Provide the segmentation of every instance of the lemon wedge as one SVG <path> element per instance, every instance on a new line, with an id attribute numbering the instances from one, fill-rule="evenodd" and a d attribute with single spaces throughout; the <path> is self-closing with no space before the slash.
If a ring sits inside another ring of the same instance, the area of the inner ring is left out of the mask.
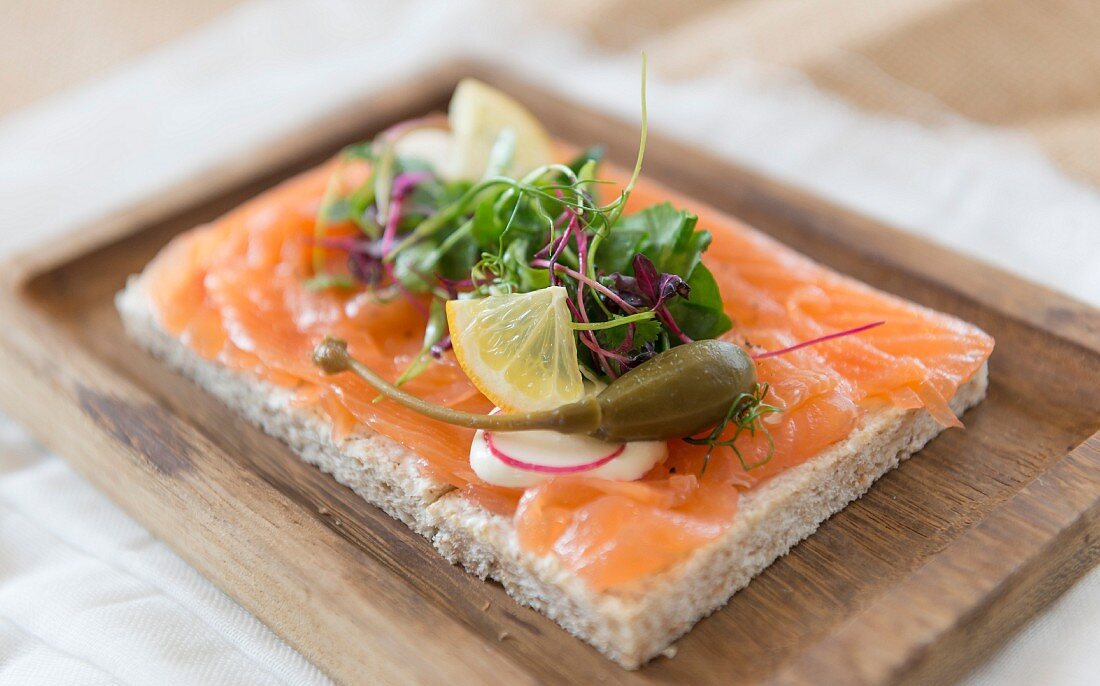
<path id="1" fill-rule="evenodd" d="M 457 85 L 450 102 L 448 114 L 453 136 L 449 174 L 451 178 L 478 180 L 484 177 L 489 168 L 494 146 L 504 132 L 510 132 L 514 146 L 510 162 L 498 172 L 513 178 L 519 178 L 536 168 L 552 161 L 552 148 L 549 136 L 539 121 L 523 105 L 504 93 L 476 79 L 466 78 Z"/>
<path id="2" fill-rule="evenodd" d="M 506 411 L 534 411 L 553 408 L 582 399 L 584 391 L 570 315 L 566 302 L 567 294 L 563 287 L 554 286 L 523 294 L 494 295 L 479 299 L 449 301 L 445 307 L 453 350 L 461 367 L 476 387 L 497 406 Z"/>

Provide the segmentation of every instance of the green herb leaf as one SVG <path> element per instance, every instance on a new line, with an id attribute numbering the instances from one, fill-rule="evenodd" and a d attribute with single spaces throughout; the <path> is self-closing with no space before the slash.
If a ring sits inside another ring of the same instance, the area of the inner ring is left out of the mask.
<path id="1" fill-rule="evenodd" d="M 412 245 L 398 255 L 393 265 L 393 272 L 394 278 L 402 283 L 408 290 L 419 293 L 426 292 L 430 289 L 431 285 L 428 280 L 434 272 L 435 263 L 438 258 L 435 253 L 433 245 L 426 242 Z"/>
<path id="2" fill-rule="evenodd" d="M 717 337 L 731 328 L 733 324 L 723 310 L 721 295 L 713 276 L 706 266 L 699 262 L 694 268 L 687 282 L 691 289 L 688 299 L 677 298 L 670 300 L 667 304 L 668 311 L 686 334 L 696 340 Z"/>
<path id="3" fill-rule="evenodd" d="M 504 252 L 504 263 L 511 280 L 519 292 L 528 292 L 549 287 L 549 271 L 542 269 L 536 269 L 529 266 L 530 252 L 527 240 L 519 239 L 510 243 Z"/>
<path id="4" fill-rule="evenodd" d="M 319 220 L 328 223 L 336 223 L 348 221 L 351 215 L 351 206 L 348 198 L 340 198 L 327 205 L 322 207 L 319 212 Z"/>
<path id="5" fill-rule="evenodd" d="M 635 253 L 643 253 L 652 261 L 659 272 L 677 274 L 689 281 L 703 253 L 711 242 L 711 235 L 705 231 L 696 231 L 697 216 L 689 212 L 677 209 L 666 201 L 621 218 L 604 241 L 598 267 L 606 273 L 631 273 L 631 262 Z"/>
<path id="6" fill-rule="evenodd" d="M 473 238 L 478 246 L 485 250 L 495 249 L 498 245 L 504 228 L 504 223 L 498 216 L 494 207 L 495 198 L 488 198 L 477 205 L 474 211 L 472 234 Z"/>
<path id="7" fill-rule="evenodd" d="M 448 279 L 459 280 L 469 277 L 474 264 L 478 261 L 480 254 L 480 249 L 471 234 L 472 223 L 468 223 L 446 237 L 436 250 L 437 259 L 435 263 L 435 273 Z"/>
<path id="8" fill-rule="evenodd" d="M 651 319 L 634 323 L 635 331 L 631 350 L 638 350 L 647 344 L 658 340 L 662 331 L 663 326 L 659 320 Z M 617 349 L 622 345 L 630 327 L 625 325 L 598 331 L 597 338 L 604 347 L 610 349 Z"/>
<path id="9" fill-rule="evenodd" d="M 632 273 L 632 262 L 634 255 L 640 252 L 644 252 L 648 237 L 644 230 L 628 226 L 624 228 L 622 219 L 607 235 L 602 243 L 597 266 L 597 270 L 605 274 L 619 273 L 626 274 Z"/>

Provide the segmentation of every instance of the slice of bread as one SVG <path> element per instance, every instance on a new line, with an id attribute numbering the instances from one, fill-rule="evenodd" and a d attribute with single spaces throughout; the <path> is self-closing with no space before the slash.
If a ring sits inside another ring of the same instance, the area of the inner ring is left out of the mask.
<path id="1" fill-rule="evenodd" d="M 552 556 L 538 556 L 519 548 L 511 519 L 488 512 L 447 485 L 420 474 L 421 459 L 392 440 L 362 429 L 340 442 L 332 440 L 328 420 L 319 413 L 291 405 L 291 392 L 203 358 L 161 328 L 138 276 L 133 278 L 115 300 L 129 337 L 271 435 L 289 444 L 303 459 L 329 473 L 370 502 L 430 540 L 442 555 L 480 577 L 497 579 L 518 602 L 534 607 L 626 668 L 636 668 L 663 651 L 699 620 L 724 605 L 731 596 L 792 546 L 815 531 L 821 522 L 867 491 L 875 480 L 913 454 L 943 429 L 926 411 L 889 408 L 870 413 L 850 436 L 815 457 L 743 495 L 735 522 L 720 538 L 698 549 L 690 559 L 642 582 L 605 592 L 595 592 Z M 987 375 L 985 365 L 954 396 L 950 406 L 959 415 L 985 396 Z"/>

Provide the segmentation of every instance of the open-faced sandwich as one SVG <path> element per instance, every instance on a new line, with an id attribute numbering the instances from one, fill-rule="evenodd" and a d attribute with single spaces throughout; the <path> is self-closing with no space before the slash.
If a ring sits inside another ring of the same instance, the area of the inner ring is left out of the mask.
<path id="1" fill-rule="evenodd" d="M 553 144 L 534 117 L 511 98 L 470 79 L 456 89 L 448 113 L 403 123 L 278 186 L 216 221 L 178 236 L 117 296 L 129 336 L 369 501 L 424 536 L 446 557 L 481 577 L 497 578 L 517 601 L 536 608 L 625 667 L 635 668 L 654 656 L 844 506 L 982 399 L 993 340 L 972 325 L 884 293 L 831 271 L 731 218 L 640 178 L 645 128 L 633 174 L 601 164 L 598 150 L 576 151 Z"/>

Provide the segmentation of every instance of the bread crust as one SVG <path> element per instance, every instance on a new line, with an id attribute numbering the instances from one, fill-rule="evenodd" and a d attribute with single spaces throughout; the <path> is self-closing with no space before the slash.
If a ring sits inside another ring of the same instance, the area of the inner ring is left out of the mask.
<path id="1" fill-rule="evenodd" d="M 286 443 L 304 460 L 331 474 L 366 500 L 428 539 L 444 557 L 482 578 L 496 578 L 515 600 L 538 610 L 627 669 L 635 669 L 663 651 L 702 618 L 724 605 L 732 595 L 791 547 L 814 532 L 823 521 L 866 492 L 871 483 L 917 451 L 944 429 L 923 409 L 884 408 L 868 414 L 863 424 L 843 440 L 810 460 L 775 477 L 742 496 L 737 517 L 726 533 L 671 569 L 611 591 L 595 592 L 553 556 L 540 556 L 519 548 L 511 518 L 487 512 L 445 483 L 422 474 L 423 460 L 391 439 L 361 428 L 342 441 L 333 441 L 328 420 L 317 411 L 292 405 L 292 392 L 199 356 L 160 326 L 138 276 L 134 276 L 115 300 L 129 337 L 271 435 Z M 983 400 L 987 385 L 986 365 L 961 387 L 950 403 L 957 415 Z"/>

